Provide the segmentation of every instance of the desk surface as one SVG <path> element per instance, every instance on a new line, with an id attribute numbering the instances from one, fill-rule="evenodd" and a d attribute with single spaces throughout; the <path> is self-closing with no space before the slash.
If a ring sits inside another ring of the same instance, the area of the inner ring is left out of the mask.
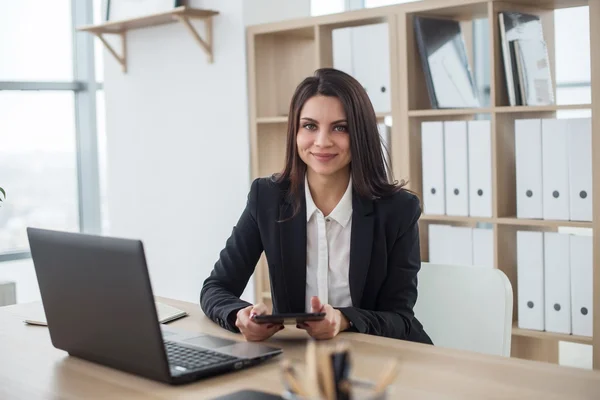
<path id="1" fill-rule="evenodd" d="M 269 342 L 284 349 L 284 355 L 258 366 L 182 386 L 171 386 L 152 381 L 75 358 L 53 347 L 46 327 L 30 326 L 23 323 L 23 318 L 35 303 L 0 308 L 0 399 L 74 399 L 78 398 L 127 399 L 207 399 L 245 388 L 281 393 L 283 386 L 279 378 L 278 361 L 283 357 L 302 362 L 306 332 L 287 328 L 276 335 Z M 399 375 L 393 385 L 390 398 L 421 399 L 505 399 L 510 398 L 537 399 L 600 399 L 600 373 L 538 362 L 484 355 L 353 333 L 345 333 L 333 340 L 351 341 L 354 377 L 376 380 L 376 372 L 389 357 L 395 357 L 400 363 Z M 198 306 L 194 304 L 160 298 L 159 300 L 187 311 L 191 315 L 169 324 L 178 328 L 207 333 L 242 341 L 241 336 L 226 331 L 206 318 Z"/>

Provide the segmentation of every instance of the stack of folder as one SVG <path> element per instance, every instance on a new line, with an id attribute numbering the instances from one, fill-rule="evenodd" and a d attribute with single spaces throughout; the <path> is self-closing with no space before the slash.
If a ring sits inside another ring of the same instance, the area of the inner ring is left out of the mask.
<path id="1" fill-rule="evenodd" d="M 517 283 L 518 305 L 518 328 L 584 336 L 592 336 L 593 316 L 593 264 L 592 237 L 554 232 L 517 231 Z"/>
<path id="2" fill-rule="evenodd" d="M 517 203 L 517 217 L 531 219 L 592 221 L 592 162 L 591 139 L 591 118 L 574 118 L 572 119 L 520 119 L 515 121 L 515 155 Z"/>
<path id="3" fill-rule="evenodd" d="M 333 67 L 349 74 L 359 81 L 366 91 L 375 111 L 384 113 L 391 111 L 391 100 L 389 36 L 389 27 L 387 22 L 333 29 L 331 37 L 332 43 L 332 49 Z"/>
<path id="4" fill-rule="evenodd" d="M 430 224 L 428 230 L 429 262 L 437 264 L 477 266 L 494 268 L 494 254 L 493 229 L 462 227 L 457 227 L 448 225 L 434 224 Z"/>
<path id="5" fill-rule="evenodd" d="M 429 121 L 421 123 L 422 157 L 422 174 L 424 214 L 441 215 L 487 217 L 492 217 L 492 194 L 491 129 L 489 120 L 475 120 L 473 121 Z"/>

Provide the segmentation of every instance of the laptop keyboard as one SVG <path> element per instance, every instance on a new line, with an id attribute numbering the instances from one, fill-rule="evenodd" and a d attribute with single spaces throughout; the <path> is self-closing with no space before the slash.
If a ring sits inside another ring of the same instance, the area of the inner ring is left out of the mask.
<path id="1" fill-rule="evenodd" d="M 207 367 L 232 361 L 239 359 L 225 354 L 223 354 L 208 350 L 203 350 L 182 346 L 174 342 L 165 341 L 165 347 L 168 360 L 170 365 L 183 367 L 189 370 L 201 369 Z"/>

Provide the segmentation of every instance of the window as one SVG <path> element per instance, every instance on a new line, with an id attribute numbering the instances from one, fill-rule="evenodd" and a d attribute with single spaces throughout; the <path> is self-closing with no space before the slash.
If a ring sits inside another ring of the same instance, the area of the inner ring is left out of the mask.
<path id="1" fill-rule="evenodd" d="M 104 79 L 103 58 L 104 54 L 103 52 L 104 48 L 102 43 L 98 40 L 94 40 L 94 47 L 95 69 L 96 80 L 103 83 Z M 105 10 L 104 5 L 106 2 L 106 0 L 93 0 L 93 23 L 98 24 L 102 23 L 105 19 Z"/>
<path id="2" fill-rule="evenodd" d="M 100 187 L 101 228 L 101 232 L 104 234 L 109 234 L 108 202 L 107 204 L 107 160 L 106 137 L 105 108 L 104 91 L 98 89 L 96 98 L 97 114 L 96 118 L 97 122 L 98 152 L 99 173 Z"/>
<path id="3" fill-rule="evenodd" d="M 590 55 L 589 48 L 590 44 L 589 7 L 579 7 L 558 10 L 555 14 L 555 59 L 557 94 L 557 104 L 583 104 L 591 102 L 591 90 Z"/>
<path id="4" fill-rule="evenodd" d="M 311 0 L 311 15 L 315 16 L 329 14 L 338 13 L 342 12 L 346 10 L 346 0 Z"/>
<path id="5" fill-rule="evenodd" d="M 93 7 L 100 8 L 101 0 L 21 0 L 0 2 L 0 116 L 0 184 L 8 193 L 0 209 L 0 262 L 28 258 L 30 253 L 25 227 L 30 226 L 69 231 L 100 232 L 100 200 L 98 196 L 98 163 L 95 154 L 97 141 L 96 128 L 104 130 L 103 119 L 95 126 L 97 108 L 95 91 L 98 87 L 91 78 L 94 74 L 94 59 L 87 50 L 94 45 L 94 38 L 86 33 L 75 32 L 75 26 L 92 24 Z M 103 113 L 103 103 L 97 109 Z M 84 95 L 91 90 L 94 96 Z"/>
<path id="6" fill-rule="evenodd" d="M 7 199 L 0 213 L 0 253 L 19 251 L 28 248 L 26 233 L 26 226 L 36 226 L 70 231 L 79 230 L 78 210 L 76 156 L 73 95 L 70 91 L 54 92 L 42 92 L 4 91 L 0 94 L 0 167 L 2 184 L 7 192 Z"/>
<path id="7" fill-rule="evenodd" d="M 68 81 L 73 79 L 72 23 L 71 18 L 71 5 L 70 0 L 20 0 L 16 1 L 0 1 L 0 81 Z"/>
<path id="8" fill-rule="evenodd" d="M 555 28 L 556 40 L 555 44 L 556 60 L 556 78 L 559 83 L 589 83 L 590 79 L 590 54 L 589 50 L 590 42 L 589 7 L 572 8 L 562 9 L 555 12 Z"/>

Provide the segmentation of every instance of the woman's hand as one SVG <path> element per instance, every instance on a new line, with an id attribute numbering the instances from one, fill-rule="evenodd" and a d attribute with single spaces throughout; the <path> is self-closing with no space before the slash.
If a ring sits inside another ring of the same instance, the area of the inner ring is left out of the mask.
<path id="1" fill-rule="evenodd" d="M 262 302 L 256 305 L 247 307 L 238 311 L 235 325 L 240 331 L 246 339 L 248 341 L 261 341 L 269 338 L 280 330 L 284 328 L 283 325 L 277 324 L 257 324 L 252 319 L 254 315 L 262 315 L 267 313 L 267 308 Z"/>
<path id="2" fill-rule="evenodd" d="M 302 324 L 299 324 L 298 327 L 307 331 L 310 336 L 316 339 L 329 339 L 335 337 L 338 333 L 347 329 L 350 324 L 344 315 L 340 311 L 335 309 L 328 304 L 321 304 L 320 299 L 314 295 L 311 299 L 311 312 L 323 312 L 326 314 L 324 319 L 320 321 L 308 321 Z"/>

